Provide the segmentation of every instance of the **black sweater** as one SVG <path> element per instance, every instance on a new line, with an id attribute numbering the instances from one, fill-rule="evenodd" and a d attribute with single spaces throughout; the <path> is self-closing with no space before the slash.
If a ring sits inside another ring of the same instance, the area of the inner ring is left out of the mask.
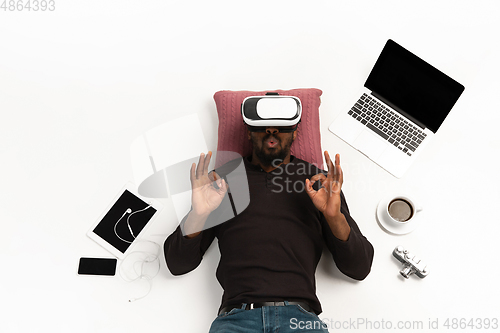
<path id="1" fill-rule="evenodd" d="M 305 180 L 320 172 L 327 173 L 313 165 L 292 156 L 289 164 L 283 165 L 268 174 L 258 166 L 252 165 L 249 157 L 244 158 L 244 165 L 246 170 L 250 195 L 250 203 L 244 211 L 228 221 L 205 230 L 198 236 L 191 239 L 184 238 L 181 228 L 187 216 L 183 219 L 178 227 L 167 239 L 164 244 L 164 250 L 167 266 L 173 275 L 180 275 L 191 271 L 199 265 L 205 252 L 217 236 L 221 256 L 216 275 L 217 279 L 224 290 L 220 308 L 233 304 L 269 301 L 306 301 L 318 315 L 322 311 L 320 303 L 316 295 L 315 272 L 325 243 L 331 254 L 339 270 L 353 279 L 363 280 L 370 272 L 374 251 L 372 245 L 362 234 L 351 216 L 343 194 L 341 210 L 352 230 L 347 241 L 341 241 L 334 236 L 322 213 L 317 210 L 305 190 Z M 210 215 L 209 219 L 226 214 L 220 211 L 221 206 Z M 216 170 L 219 175 L 224 176 L 224 166 Z M 216 225 L 207 221 L 207 225 Z"/>

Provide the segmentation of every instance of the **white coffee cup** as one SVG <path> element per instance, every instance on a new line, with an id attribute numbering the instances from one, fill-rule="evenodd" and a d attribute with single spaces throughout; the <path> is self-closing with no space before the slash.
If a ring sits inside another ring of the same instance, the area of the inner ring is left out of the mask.
<path id="1" fill-rule="evenodd" d="M 377 218 L 380 225 L 386 230 L 394 234 L 405 234 L 413 231 L 416 226 L 418 216 L 423 209 L 421 205 L 419 204 L 412 198 L 407 195 L 401 194 L 389 196 L 379 202 L 377 209 Z"/>
<path id="2" fill-rule="evenodd" d="M 389 219 L 394 223 L 409 223 L 413 219 L 416 214 L 422 210 L 422 207 L 416 204 L 416 202 L 410 198 L 406 196 L 397 196 L 388 203 L 386 207 L 386 213 Z"/>

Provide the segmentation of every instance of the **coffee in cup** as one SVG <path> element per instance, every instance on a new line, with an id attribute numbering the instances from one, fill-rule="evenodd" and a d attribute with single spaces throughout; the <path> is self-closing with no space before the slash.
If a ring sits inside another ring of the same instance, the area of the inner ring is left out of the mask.
<path id="1" fill-rule="evenodd" d="M 399 194 L 393 194 L 386 197 L 379 202 L 376 212 L 377 221 L 383 229 L 392 234 L 402 235 L 413 231 L 421 219 L 419 217 L 419 212 L 422 211 L 422 206 L 408 195 L 397 193 Z"/>
<path id="2" fill-rule="evenodd" d="M 399 222 L 405 222 L 411 219 L 414 214 L 414 210 L 412 204 L 406 200 L 402 198 L 396 198 L 391 201 L 388 206 L 388 212 L 391 218 Z"/>

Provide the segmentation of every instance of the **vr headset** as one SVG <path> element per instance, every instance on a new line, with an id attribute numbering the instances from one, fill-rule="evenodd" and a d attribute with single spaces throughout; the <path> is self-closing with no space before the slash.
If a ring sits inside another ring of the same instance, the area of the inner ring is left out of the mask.
<path id="1" fill-rule="evenodd" d="M 241 110 L 243 119 L 249 130 L 253 132 L 265 132 L 267 126 L 277 127 L 280 132 L 285 133 L 289 133 L 296 130 L 301 119 L 302 107 L 300 99 L 294 96 L 282 96 L 277 93 L 268 93 L 264 96 L 250 96 L 244 99 L 241 105 Z"/>

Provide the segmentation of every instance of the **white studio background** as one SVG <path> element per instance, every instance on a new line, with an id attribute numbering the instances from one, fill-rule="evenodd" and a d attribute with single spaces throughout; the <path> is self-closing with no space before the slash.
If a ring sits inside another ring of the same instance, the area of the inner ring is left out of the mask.
<path id="1" fill-rule="evenodd" d="M 500 119 L 497 102 L 500 49 L 498 41 L 500 3 L 496 1 L 254 1 L 246 3 L 231 1 L 89 1 L 55 0 L 55 10 L 35 11 L 0 0 L 4 7 L 0 9 L 0 218 L 2 237 L 0 244 L 1 281 L 0 286 L 6 309 L 0 319 L 0 332 L 207 332 L 219 306 L 222 291 L 214 276 L 219 254 L 214 243 L 198 269 L 184 276 L 172 277 L 161 255 L 161 273 L 154 279 L 151 294 L 133 304 L 127 301 L 148 289 L 140 282 L 130 284 L 116 276 L 111 278 L 83 277 L 76 274 L 79 256 L 111 256 L 84 234 L 127 181 L 133 181 L 129 150 L 131 143 L 147 130 L 183 115 L 197 113 L 203 126 L 203 133 L 208 149 L 216 150 L 218 121 L 212 95 L 219 90 L 264 90 L 314 87 L 323 90 L 320 112 L 323 149 L 341 153 L 345 177 L 344 191 L 354 218 L 377 251 L 370 276 L 359 284 L 341 276 L 326 252 L 317 271 L 318 295 L 325 311 L 319 317 L 342 322 L 361 318 L 380 324 L 382 320 L 424 322 L 423 329 L 410 328 L 405 331 L 430 331 L 429 322 L 438 319 L 441 326 L 447 318 L 498 318 L 500 296 L 497 279 L 499 271 L 494 258 L 498 250 L 498 208 L 500 178 L 497 165 L 500 141 L 496 127 Z M 403 179 L 395 179 L 326 130 L 337 114 L 347 106 L 363 83 L 388 37 L 395 40 L 465 85 L 466 90 L 434 140 Z M 410 191 L 422 201 L 426 221 L 412 234 L 400 237 L 385 234 L 374 221 L 377 202 L 390 191 Z M 405 282 L 398 276 L 399 265 L 391 256 L 393 247 L 403 244 L 431 263 L 431 274 L 423 281 L 414 276 Z M 148 238 L 161 244 L 178 224 L 170 199 L 162 199 L 165 209 L 148 232 Z M 187 127 L 175 145 L 190 145 L 191 134 Z M 355 331 L 368 331 L 367 326 L 358 326 Z"/>

